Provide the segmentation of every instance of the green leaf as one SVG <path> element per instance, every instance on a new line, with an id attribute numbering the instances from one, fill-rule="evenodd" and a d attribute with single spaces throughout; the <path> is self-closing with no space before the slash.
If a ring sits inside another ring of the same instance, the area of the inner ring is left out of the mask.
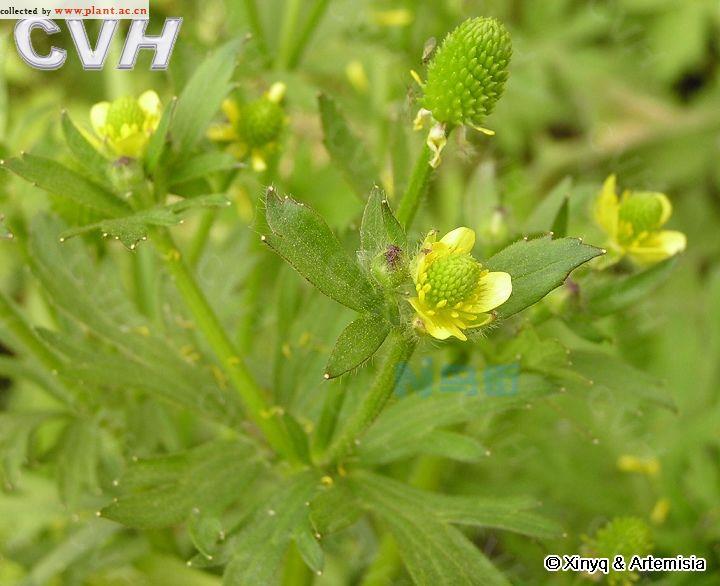
<path id="1" fill-rule="evenodd" d="M 410 374 L 409 380 L 405 375 L 400 379 L 396 393 L 404 394 L 406 385 L 412 387 L 412 394 L 405 396 L 383 411 L 363 439 L 358 449 L 360 457 L 369 463 L 385 463 L 423 453 L 425 439 L 436 429 L 474 420 L 486 414 L 517 407 L 559 391 L 560 386 L 539 375 L 521 373 L 505 394 L 494 394 L 495 390 L 488 387 L 488 379 L 483 372 L 470 372 L 441 378 L 435 391 L 432 373 L 428 373 L 431 382 L 413 381 L 412 369 L 408 368 L 405 372 Z"/>
<path id="2" fill-rule="evenodd" d="M 498 529 L 510 531 L 525 535 L 546 539 L 559 538 L 563 532 L 562 526 L 553 521 L 545 518 L 530 510 L 539 507 L 539 502 L 523 497 L 456 496 L 430 492 L 418 489 L 392 479 L 375 474 L 365 472 L 360 475 L 363 486 L 370 484 L 385 493 L 387 497 L 419 510 L 426 510 L 440 521 L 455 524 Z"/>
<path id="3" fill-rule="evenodd" d="M 317 575 L 321 575 L 324 567 L 324 552 L 318 540 L 321 536 L 316 536 L 315 532 L 306 516 L 293 532 L 293 540 L 301 557 L 307 566 Z"/>
<path id="4" fill-rule="evenodd" d="M 57 583 L 56 578 L 72 565 L 79 561 L 85 561 L 96 556 L 99 549 L 104 546 L 120 529 L 117 525 L 98 519 L 93 519 L 88 522 L 59 542 L 55 547 L 51 547 L 45 555 L 35 561 L 30 573 L 20 586 L 37 586 L 35 585 Z"/>
<path id="5" fill-rule="evenodd" d="M 563 207 L 569 199 L 573 183 L 571 177 L 566 177 L 561 180 L 539 204 L 534 209 L 532 213 L 525 223 L 523 229 L 524 234 L 534 234 L 545 233 L 553 229 L 552 227 L 560 212 Z M 565 236 L 556 231 L 556 236 Z"/>
<path id="6" fill-rule="evenodd" d="M 75 125 L 70 118 L 67 112 L 63 111 L 61 115 L 61 124 L 66 142 L 70 150 L 79 163 L 96 179 L 102 183 L 107 180 L 107 172 L 109 164 L 106 158 L 102 156 Z"/>
<path id="7" fill-rule="evenodd" d="M 217 548 L 219 542 L 223 540 L 224 534 L 222 523 L 217 517 L 204 514 L 200 510 L 192 511 L 189 519 L 188 530 L 190 537 L 197 550 L 207 557 L 212 557 Z"/>
<path id="8" fill-rule="evenodd" d="M 233 541 L 234 555 L 224 574 L 224 583 L 230 585 L 243 584 L 275 584 L 280 573 L 285 553 L 296 529 L 306 522 L 309 513 L 307 503 L 312 500 L 314 493 L 318 490 L 319 480 L 315 473 L 308 472 L 292 477 L 283 479 L 274 493 L 258 510 L 253 517 Z"/>
<path id="9" fill-rule="evenodd" d="M 553 240 L 550 236 L 529 240 L 522 240 L 513 244 L 491 257 L 486 263 L 487 268 L 493 271 L 501 271 L 509 273 L 512 279 L 512 293 L 509 299 L 497 309 L 497 313 L 504 318 L 511 316 L 536 303 L 553 290 L 561 285 L 575 268 L 604 253 L 601 249 L 584 244 L 579 239 L 567 238 Z"/>
<path id="10" fill-rule="evenodd" d="M 152 135 L 149 141 L 144 158 L 147 171 L 153 174 L 164 153 L 168 142 L 168 133 L 174 114 L 177 103 L 177 99 L 173 98 L 165 107 L 163 114 L 154 133 Z"/>
<path id="11" fill-rule="evenodd" d="M 171 226 L 180 223 L 182 219 L 182 213 L 193 208 L 214 207 L 229 205 L 229 201 L 222 196 L 216 195 L 206 195 L 184 200 L 165 206 L 140 211 L 132 215 L 98 222 L 67 230 L 60 234 L 61 241 L 95 230 L 101 231 L 103 235 L 120 241 L 129 249 L 134 249 L 139 241 L 147 239 L 150 226 Z"/>
<path id="12" fill-rule="evenodd" d="M 339 481 L 320 493 L 310 502 L 310 519 L 314 528 L 323 536 L 338 532 L 355 524 L 363 513 L 355 494 L 346 483 Z"/>
<path id="13" fill-rule="evenodd" d="M 228 153 L 219 151 L 204 153 L 199 155 L 178 165 L 171 171 L 169 181 L 170 185 L 174 185 L 204 177 L 211 173 L 239 168 L 240 164 L 235 157 Z"/>
<path id="14" fill-rule="evenodd" d="M 337 377 L 359 366 L 371 358 L 380 347 L 390 331 L 390 325 L 383 317 L 376 314 L 366 314 L 351 322 L 341 334 L 336 342 L 326 367 L 325 378 L 330 379 Z"/>
<path id="15" fill-rule="evenodd" d="M 601 316 L 610 314 L 620 311 L 641 301 L 647 297 L 659 286 L 668 279 L 674 269 L 678 258 L 672 257 L 646 270 L 621 279 L 613 278 L 594 286 L 589 287 L 585 296 L 585 305 L 590 313 Z"/>
<path id="16" fill-rule="evenodd" d="M 363 143 L 351 130 L 334 100 L 325 94 L 319 94 L 318 99 L 320 113 L 324 136 L 324 144 L 334 163 L 343 173 L 348 183 L 354 190 L 361 200 L 365 200 L 367 193 L 379 178 L 376 165 Z"/>
<path id="17" fill-rule="evenodd" d="M 385 228 L 381 203 L 386 197 L 384 191 L 375 184 L 372 189 L 366 203 L 363 214 L 360 231 L 361 247 L 362 251 L 369 257 L 374 256 L 385 249 L 387 242 L 387 232 Z"/>
<path id="18" fill-rule="evenodd" d="M 4 166 L 33 184 L 48 192 L 67 199 L 77 204 L 84 206 L 110 218 L 118 217 L 127 213 L 129 208 L 126 204 L 101 187 L 53 160 L 24 153 L 20 158 L 14 158 L 4 162 Z"/>
<path id="19" fill-rule="evenodd" d="M 224 98 L 231 90 L 231 78 L 237 63 L 238 53 L 243 43 L 243 40 L 234 40 L 219 48 L 199 66 L 185 87 L 179 98 L 170 126 L 170 134 L 177 160 L 187 159 L 198 141 L 202 137 Z"/>
<path id="20" fill-rule="evenodd" d="M 557 215 L 556 215 L 552 225 L 552 231 L 555 238 L 563 238 L 567 235 L 569 215 L 569 199 L 565 198 L 562 205 L 558 211 Z"/>
<path id="21" fill-rule="evenodd" d="M 97 472 L 99 435 L 96 426 L 90 421 L 76 419 L 68 424 L 64 431 L 60 444 L 60 450 L 58 458 L 58 479 L 60 495 L 64 502 L 74 506 L 85 491 L 97 491 L 99 487 Z"/>
<path id="22" fill-rule="evenodd" d="M 381 202 L 383 222 L 389 243 L 398 247 L 403 251 L 407 251 L 407 240 L 405 231 L 393 213 L 387 200 Z"/>
<path id="23" fill-rule="evenodd" d="M 273 187 L 267 189 L 265 200 L 267 223 L 272 233 L 263 236 L 263 240 L 290 264 L 305 278 L 327 296 L 344 305 L 360 312 L 373 311 L 379 308 L 382 302 L 355 260 L 350 258 L 322 218 L 312 209 L 288 197 L 280 198 Z"/>
<path id="24" fill-rule="evenodd" d="M 573 371 L 592 383 L 594 392 L 603 388 L 608 389 L 620 397 L 639 398 L 656 404 L 672 411 L 677 411 L 674 401 L 668 396 L 664 383 L 660 380 L 628 364 L 623 360 L 609 354 L 598 352 L 574 350 L 570 355 Z"/>
<path id="25" fill-rule="evenodd" d="M 394 538 L 403 561 L 415 584 L 445 586 L 475 585 L 480 586 L 509 585 L 508 581 L 477 548 L 457 529 L 437 518 L 430 506 L 418 506 L 418 502 L 410 502 L 387 490 L 395 487 L 397 483 L 376 475 L 365 473 L 354 479 L 357 494 L 362 496 L 365 506 L 382 521 Z"/>
<path id="26" fill-rule="evenodd" d="M 422 438 L 417 447 L 419 453 L 434 455 L 462 462 L 476 462 L 486 457 L 489 453 L 486 447 L 474 438 L 460 433 L 443 430 L 433 430 Z"/>
<path id="27" fill-rule="evenodd" d="M 252 443 L 228 440 L 212 442 L 186 452 L 142 460 L 132 463 L 119 483 L 122 494 L 117 500 L 101 511 L 102 516 L 131 527 L 142 528 L 160 528 L 175 525 L 186 519 L 195 509 L 204 514 L 219 514 L 231 503 L 239 498 L 260 472 L 261 466 L 255 447 Z"/>

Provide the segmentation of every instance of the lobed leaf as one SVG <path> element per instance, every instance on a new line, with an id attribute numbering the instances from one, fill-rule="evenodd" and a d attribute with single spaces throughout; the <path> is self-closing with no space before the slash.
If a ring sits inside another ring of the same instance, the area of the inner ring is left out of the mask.
<path id="1" fill-rule="evenodd" d="M 219 514 L 249 487 L 261 470 L 261 462 L 252 443 L 233 440 L 227 440 L 208 443 L 192 450 L 174 455 L 151 458 L 131 464 L 119 485 L 122 494 L 117 500 L 102 510 L 102 516 L 131 527 L 142 528 L 156 528 L 167 527 L 183 522 L 195 509 L 204 514 Z"/>
<path id="2" fill-rule="evenodd" d="M 402 496 L 389 491 L 396 490 L 399 483 L 373 474 L 361 473 L 354 480 L 356 492 L 363 497 L 364 504 L 388 529 L 395 540 L 404 563 L 415 584 L 429 584 L 443 586 L 475 585 L 480 586 L 509 585 L 508 581 L 467 537 L 448 523 L 438 519 L 430 506 L 418 506 L 418 502 L 405 500 Z M 406 490 L 401 490 L 402 494 L 407 494 Z"/>
<path id="3" fill-rule="evenodd" d="M 109 218 L 115 218 L 125 214 L 130 210 L 127 205 L 108 191 L 57 162 L 43 157 L 28 154 L 24 154 L 19 158 L 15 158 L 5 161 L 4 166 L 16 174 L 46 191 L 91 209 Z"/>

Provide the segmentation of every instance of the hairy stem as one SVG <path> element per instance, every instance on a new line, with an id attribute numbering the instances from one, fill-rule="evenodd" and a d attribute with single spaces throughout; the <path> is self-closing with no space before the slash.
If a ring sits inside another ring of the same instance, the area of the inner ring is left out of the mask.
<path id="1" fill-rule="evenodd" d="M 296 42 L 289 56 L 287 65 L 288 69 L 294 69 L 300 61 L 308 44 L 321 21 L 330 3 L 330 0 L 316 0 Z"/>
<path id="2" fill-rule="evenodd" d="M 417 212 L 421 198 L 423 197 L 427 190 L 433 169 L 429 164 L 433 154 L 428 146 L 424 145 L 422 150 L 416 162 L 407 188 L 400 202 L 397 212 L 397 217 L 399 221 L 406 229 L 409 228 Z"/>
<path id="3" fill-rule="evenodd" d="M 349 454 L 359 438 L 377 418 L 393 392 L 417 344 L 417 340 L 396 327 L 391 333 L 387 341 L 387 354 L 378 372 L 371 388 L 356 412 L 352 414 L 342 430 L 337 440 L 331 444 L 323 461 L 325 465 L 336 462 Z"/>
<path id="4" fill-rule="evenodd" d="M 252 378 L 246 367 L 179 251 L 167 229 L 156 229 L 153 239 L 180 294 L 231 383 L 240 396 L 248 417 L 260 428 L 270 445 L 275 451 L 289 459 L 295 460 L 296 456 L 286 431 L 280 420 L 271 412 L 262 391 Z"/>

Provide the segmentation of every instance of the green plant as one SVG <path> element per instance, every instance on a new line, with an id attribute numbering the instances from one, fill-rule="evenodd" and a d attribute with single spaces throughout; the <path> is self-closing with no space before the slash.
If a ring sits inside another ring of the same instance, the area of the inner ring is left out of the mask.
<path id="1" fill-rule="evenodd" d="M 674 409 L 658 380 L 623 358 L 604 331 L 606 321 L 637 305 L 673 272 L 684 244 L 651 259 L 648 268 L 603 260 L 604 249 L 571 236 L 569 182 L 561 182 L 525 214 L 525 225 L 512 224 L 499 204 L 481 214 L 460 213 L 461 226 L 438 239 L 423 207 L 444 205 L 431 183 L 433 174 L 444 177 L 439 154 L 459 127 L 478 128 L 502 95 L 510 61 L 510 35 L 497 20 L 473 18 L 452 30 L 428 64 L 427 81 L 417 102 L 433 120 L 429 136 L 415 160 L 398 145 L 387 157 L 406 171 L 404 181 L 383 181 L 380 149 L 369 149 L 334 98 L 323 92 L 311 117 L 320 120 L 331 174 L 328 178 L 303 161 L 302 143 L 288 146 L 301 173 L 288 179 L 270 159 L 299 132 L 286 122 L 278 84 L 229 100 L 237 58 L 249 45 L 234 39 L 214 51 L 187 80 L 178 98 L 157 102 L 157 117 L 143 118 L 139 102 L 127 97 L 99 107 L 105 115 L 92 136 L 65 113 L 61 117 L 63 144 L 4 159 L 2 167 L 50 195 L 51 213 L 11 214 L 7 223 L 21 263 L 30 269 L 34 302 L 43 309 L 29 318 L 28 298 L 0 293 L 0 339 L 13 355 L 0 357 L 0 372 L 48 395 L 44 403 L 0 412 L 0 474 L 8 489 L 30 486 L 28 535 L 62 512 L 40 508 L 54 475 L 62 503 L 77 516 L 40 555 L 12 543 L 24 563 L 1 571 L 39 585 L 57 577 L 70 583 L 110 584 L 122 579 L 143 583 L 229 584 L 307 584 L 320 574 L 331 583 L 383 584 L 408 578 L 418 584 L 506 584 L 519 578 L 501 557 L 482 549 L 488 532 L 509 532 L 562 547 L 565 531 L 557 510 L 541 505 L 531 487 L 492 481 L 462 485 L 462 466 L 481 466 L 491 452 L 482 442 L 517 411 L 572 395 L 586 412 L 594 395 L 607 393 L 620 408 L 634 402 Z M 300 3 L 290 1 L 274 60 L 253 3 L 245 2 L 263 67 L 295 69 L 328 3 L 318 1 L 300 28 Z M 618 201 L 612 183 L 614 222 L 626 220 L 643 240 L 668 221 L 667 197 L 653 192 L 640 210 Z M 314 206 L 284 193 L 303 190 L 303 177 L 319 193 L 335 180 L 355 194 L 339 217 L 320 193 Z M 252 230 L 238 220 L 240 194 L 248 197 L 255 213 Z M 490 194 L 493 181 L 480 165 L 473 175 Z M 23 473 L 25 459 L 40 462 L 41 473 Z M 608 185 L 589 192 L 602 208 Z M 418 375 L 426 357 L 434 364 L 430 378 Z M 599 551 L 610 529 L 598 531 L 592 546 Z M 599 220 L 613 246 L 618 235 Z M 241 166 L 248 156 L 258 177 Z M 227 150 L 209 139 L 241 145 Z"/>

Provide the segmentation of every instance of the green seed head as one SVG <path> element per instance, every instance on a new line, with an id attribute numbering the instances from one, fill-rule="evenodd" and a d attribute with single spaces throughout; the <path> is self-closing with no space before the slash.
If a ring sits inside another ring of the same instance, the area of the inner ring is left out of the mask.
<path id="1" fill-rule="evenodd" d="M 508 76 L 508 66 L 512 51 L 510 35 L 501 23 L 493 18 L 479 17 L 466 20 L 447 36 L 428 67 L 422 107 L 430 111 L 435 119 L 442 123 L 453 125 L 467 124 L 471 126 L 480 126 L 484 118 L 490 113 L 501 96 Z"/>
<path id="2" fill-rule="evenodd" d="M 657 194 L 645 192 L 635 192 L 621 204 L 619 211 L 619 218 L 631 224 L 635 234 L 645 231 L 655 230 L 660 227 L 664 209 L 661 198 Z"/>
<path id="3" fill-rule="evenodd" d="M 652 541 L 650 529 L 644 520 L 636 517 L 617 517 L 598 530 L 592 544 L 593 551 L 600 556 L 607 556 L 611 558 L 616 554 L 625 556 L 638 555 L 648 555 L 652 550 Z"/>
<path id="4" fill-rule="evenodd" d="M 126 96 L 117 99 L 111 103 L 107 113 L 106 124 L 116 135 L 120 135 L 123 125 L 127 124 L 130 127 L 136 126 L 138 130 L 142 129 L 146 119 L 146 115 L 139 105 L 136 99 Z"/>
<path id="5" fill-rule="evenodd" d="M 241 112 L 238 131 L 243 140 L 251 147 L 261 147 L 278 139 L 284 125 L 285 116 L 282 107 L 278 104 L 264 97 L 244 105 Z"/>
<path id="6" fill-rule="evenodd" d="M 481 265 L 469 254 L 463 255 L 451 255 L 443 257 L 430 264 L 427 270 L 427 283 L 431 286 L 425 297 L 432 304 L 436 304 L 444 300 L 451 306 L 466 299 L 475 289 L 482 272 Z"/>

